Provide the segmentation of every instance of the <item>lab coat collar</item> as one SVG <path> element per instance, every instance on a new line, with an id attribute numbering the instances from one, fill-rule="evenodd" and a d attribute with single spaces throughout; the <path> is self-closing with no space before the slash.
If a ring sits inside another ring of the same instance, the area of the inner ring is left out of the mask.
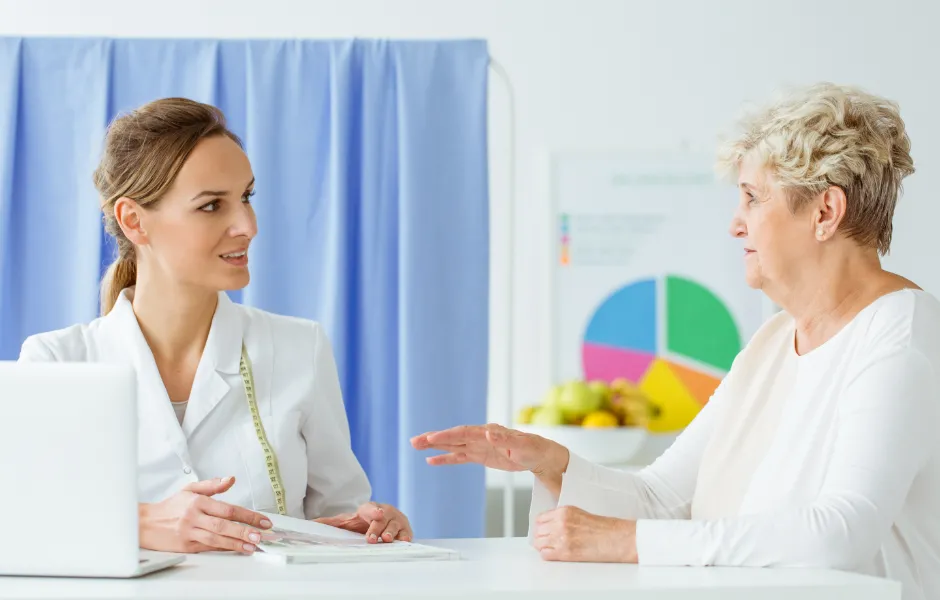
<path id="1" fill-rule="evenodd" d="M 141 331 L 127 290 L 123 290 L 112 310 L 105 319 L 106 327 L 116 333 L 126 348 L 126 354 L 134 364 L 138 380 L 138 399 L 142 420 L 148 417 L 147 426 L 160 426 L 164 431 L 166 440 L 185 464 L 190 464 L 186 440 L 205 418 L 227 394 L 232 387 L 224 375 L 236 375 L 239 370 L 243 331 L 243 324 L 238 310 L 224 292 L 219 293 L 218 304 L 212 320 L 204 351 L 196 372 L 186 414 L 181 428 L 156 365 L 152 352 Z"/>
<path id="2" fill-rule="evenodd" d="M 229 298 L 224 292 L 219 292 L 217 307 L 213 317 L 202 358 L 197 369 L 189 402 L 182 426 L 183 433 L 188 438 L 229 392 L 234 378 L 225 376 L 237 375 L 239 371 L 243 334 L 243 325 L 239 312 Z"/>
<path id="3" fill-rule="evenodd" d="M 237 309 L 226 293 L 219 292 L 217 307 L 213 317 L 204 352 L 204 356 L 211 364 L 214 369 L 225 374 L 237 374 L 239 370 L 243 335 L 243 324 Z"/>
<path id="4" fill-rule="evenodd" d="M 183 464 L 189 467 L 192 463 L 189 455 L 187 442 L 178 422 L 150 348 L 141 330 L 134 312 L 128 289 L 124 289 L 120 294 L 114 306 L 104 319 L 104 327 L 108 338 L 120 341 L 118 345 L 123 357 L 130 360 L 134 366 L 137 378 L 137 387 L 138 417 L 141 427 L 150 430 L 157 439 L 163 439 L 178 456 Z M 142 439 L 150 439 L 149 435 Z"/>
<path id="5" fill-rule="evenodd" d="M 239 311 L 225 292 L 219 292 L 217 307 L 213 317 L 200 365 L 205 362 L 215 370 L 225 374 L 238 374 L 239 370 L 244 327 Z M 112 310 L 105 319 L 107 324 L 123 332 L 122 338 L 138 350 L 137 359 L 146 358 L 153 362 L 153 355 L 141 331 L 134 312 L 129 291 L 133 288 L 128 288 L 121 292 Z M 145 350 L 144 357 L 140 356 L 140 349 Z"/>

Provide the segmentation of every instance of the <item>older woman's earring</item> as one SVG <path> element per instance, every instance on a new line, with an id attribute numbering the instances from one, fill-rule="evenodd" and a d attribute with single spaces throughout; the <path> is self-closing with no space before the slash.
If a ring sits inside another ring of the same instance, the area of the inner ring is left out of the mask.
<path id="1" fill-rule="evenodd" d="M 820 228 L 816 230 L 816 235 L 818 238 L 822 238 L 824 235 L 825 231 L 821 228 Z"/>

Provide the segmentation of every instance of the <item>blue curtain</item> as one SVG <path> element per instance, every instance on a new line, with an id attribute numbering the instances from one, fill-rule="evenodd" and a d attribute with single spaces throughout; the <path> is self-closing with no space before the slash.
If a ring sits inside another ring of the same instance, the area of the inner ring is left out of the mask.
<path id="1" fill-rule="evenodd" d="M 336 353 L 356 453 L 371 478 L 377 500 L 402 506 L 422 538 L 482 536 L 485 482 L 480 467 L 433 469 L 408 445 L 408 438 L 422 431 L 485 420 L 488 302 L 488 189 L 486 143 L 487 47 L 483 41 L 247 41 L 0 38 L 0 359 L 14 359 L 25 336 L 96 318 L 99 276 L 114 254 L 102 230 L 98 199 L 91 182 L 107 123 L 116 115 L 159 97 L 183 96 L 219 106 L 244 141 L 258 181 L 255 202 L 260 232 L 252 247 L 252 284 L 232 298 L 270 311 L 319 320 L 327 326 Z"/>

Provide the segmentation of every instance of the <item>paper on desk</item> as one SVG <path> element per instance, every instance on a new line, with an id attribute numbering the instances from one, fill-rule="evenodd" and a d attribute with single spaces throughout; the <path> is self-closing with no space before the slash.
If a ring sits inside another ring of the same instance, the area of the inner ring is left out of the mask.
<path id="1" fill-rule="evenodd" d="M 261 513 L 271 520 L 273 527 L 262 533 L 262 541 L 256 545 L 262 551 L 255 554 L 258 558 L 286 563 L 347 562 L 425 560 L 452 560 L 460 558 L 456 551 L 400 541 L 374 544 L 368 543 L 364 535 L 315 522 L 267 513 Z"/>
<path id="2" fill-rule="evenodd" d="M 273 527 L 265 533 L 274 532 L 279 532 L 295 534 L 306 534 L 327 540 L 334 541 L 344 540 L 365 542 L 365 535 L 331 526 L 314 521 L 290 517 L 271 513 L 259 512 L 272 522 Z"/>

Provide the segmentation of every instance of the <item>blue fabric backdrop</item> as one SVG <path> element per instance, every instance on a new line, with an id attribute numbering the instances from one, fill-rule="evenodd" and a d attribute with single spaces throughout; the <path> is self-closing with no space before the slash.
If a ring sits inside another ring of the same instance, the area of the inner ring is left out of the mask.
<path id="1" fill-rule="evenodd" d="M 480 467 L 431 469 L 408 444 L 408 437 L 427 430 L 485 419 L 488 311 L 488 195 L 486 137 L 487 49 L 484 42 L 119 40 L 0 38 L 0 359 L 15 359 L 25 336 L 96 318 L 99 276 L 114 254 L 102 230 L 97 196 L 91 181 L 107 123 L 117 114 L 159 97 L 183 96 L 218 105 L 245 143 L 257 180 L 255 203 L 260 232 L 252 247 L 252 284 L 232 298 L 271 311 L 319 320 L 327 326 L 336 353 L 356 453 L 370 476 L 377 500 L 399 504 L 410 516 L 420 537 L 483 535 L 484 479 Z"/>

